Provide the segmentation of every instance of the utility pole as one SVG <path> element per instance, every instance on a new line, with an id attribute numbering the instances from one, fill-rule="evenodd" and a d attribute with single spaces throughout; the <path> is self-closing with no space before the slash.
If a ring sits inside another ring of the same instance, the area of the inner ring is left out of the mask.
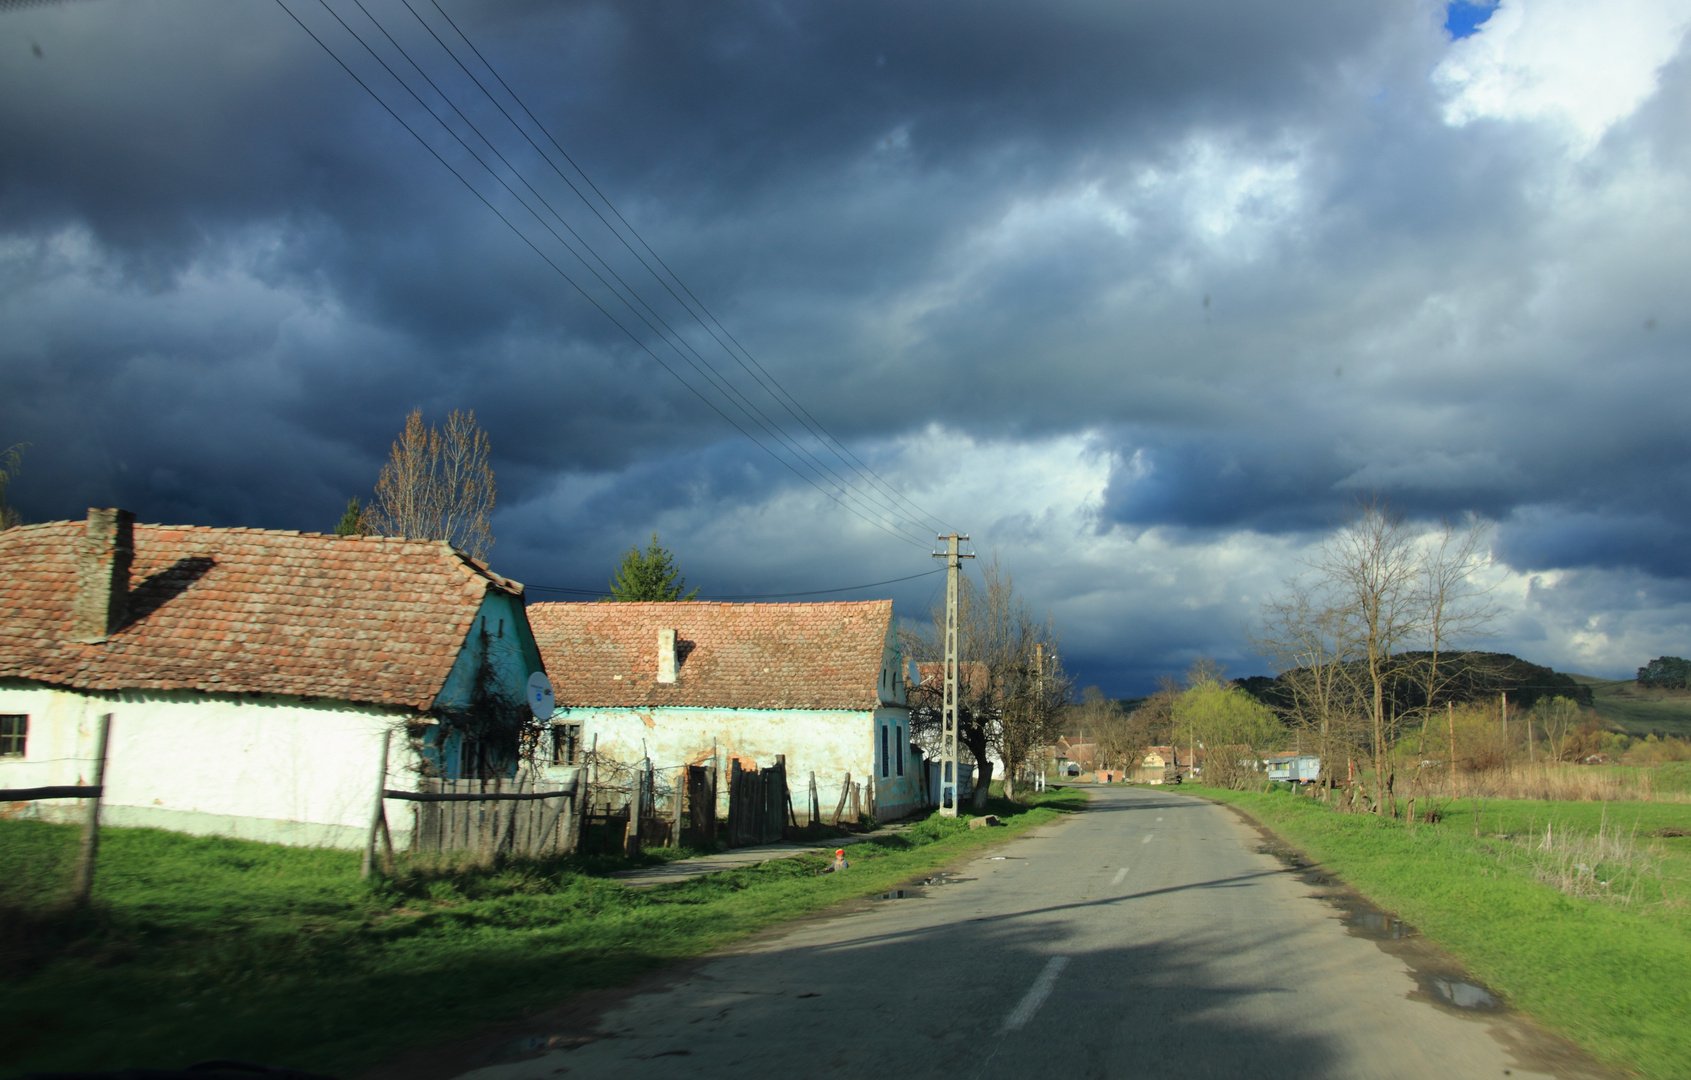
<path id="1" fill-rule="evenodd" d="M 1045 704 L 1043 696 L 1043 643 L 1036 643 L 1036 688 L 1035 707 L 1042 716 Z M 1036 789 L 1043 790 L 1044 769 L 1043 764 L 1043 748 L 1041 754 L 1040 786 Z"/>
<path id="2" fill-rule="evenodd" d="M 942 719 L 940 816 L 954 818 L 958 814 L 957 796 L 959 762 L 958 747 L 959 620 L 959 591 L 960 559 L 975 556 L 959 554 L 959 542 L 970 538 L 953 533 L 937 537 L 947 542 L 947 550 L 933 556 L 946 558 L 947 582 L 944 677 Z"/>

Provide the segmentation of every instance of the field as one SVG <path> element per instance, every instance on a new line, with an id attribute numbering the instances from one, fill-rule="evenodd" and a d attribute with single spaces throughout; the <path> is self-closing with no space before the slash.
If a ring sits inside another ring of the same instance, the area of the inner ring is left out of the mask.
<path id="1" fill-rule="evenodd" d="M 1691 691 L 1655 690 L 1639 687 L 1634 680 L 1602 680 L 1588 676 L 1572 675 L 1576 681 L 1591 687 L 1597 713 L 1632 736 L 1641 737 L 1654 733 L 1691 738 Z"/>
<path id="2" fill-rule="evenodd" d="M 1028 807 L 996 801 L 992 807 L 1011 827 L 970 831 L 964 819 L 932 819 L 852 847 L 850 871 L 820 876 L 821 857 L 792 858 L 648 890 L 633 890 L 602 875 L 625 864 L 606 858 L 516 862 L 491 868 L 403 867 L 394 880 L 368 884 L 358 880 L 358 854 L 193 837 L 145 829 L 103 829 L 94 907 L 78 916 L 58 908 L 77 834 L 74 827 L 0 820 L 0 1045 L 0 1076 L 43 1070 L 180 1066 L 220 1056 L 347 1075 L 411 1049 L 441 1043 L 585 990 L 607 987 L 793 917 L 886 888 L 1084 804 L 1080 791 L 1053 789 Z"/>
<path id="3" fill-rule="evenodd" d="M 1415 826 L 1366 814 L 1338 814 L 1313 800 L 1276 793 L 1241 793 L 1199 788 L 1198 793 L 1239 807 L 1463 961 L 1472 973 L 1514 1005 L 1611 1064 L 1652 1077 L 1684 1077 L 1691 1058 L 1691 1033 L 1683 1019 L 1691 1013 L 1691 837 L 1672 833 L 1691 833 L 1691 805 L 1681 803 L 1464 800 L 1441 804 L 1442 822 Z"/>

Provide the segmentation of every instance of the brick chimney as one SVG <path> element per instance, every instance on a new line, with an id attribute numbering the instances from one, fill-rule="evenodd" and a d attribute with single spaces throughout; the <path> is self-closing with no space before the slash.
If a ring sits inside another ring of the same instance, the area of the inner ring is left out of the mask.
<path id="1" fill-rule="evenodd" d="M 72 612 L 72 635 L 74 640 L 86 643 L 102 643 L 124 623 L 133 551 L 133 532 L 134 514 L 126 510 L 89 508 L 85 533 L 77 553 L 77 580 Z"/>
<path id="2" fill-rule="evenodd" d="M 677 632 L 673 629 L 660 629 L 658 633 L 658 659 L 656 681 L 659 683 L 674 684 L 677 680 L 678 669 L 676 651 Z"/>

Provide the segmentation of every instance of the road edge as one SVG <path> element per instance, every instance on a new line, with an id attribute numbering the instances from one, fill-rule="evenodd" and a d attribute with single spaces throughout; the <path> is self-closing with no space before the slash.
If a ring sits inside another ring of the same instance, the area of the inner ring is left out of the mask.
<path id="1" fill-rule="evenodd" d="M 1488 1024 L 1488 1031 L 1516 1061 L 1517 1068 L 1546 1073 L 1565 1080 L 1627 1080 L 1633 1074 L 1617 1071 L 1485 985 L 1468 972 L 1462 960 L 1393 912 L 1369 899 L 1360 889 L 1313 858 L 1239 805 L 1192 791 L 1175 792 L 1229 811 L 1244 825 L 1255 830 L 1263 842 L 1257 850 L 1280 861 L 1285 873 L 1292 873 L 1314 890 L 1306 895 L 1333 908 L 1341 919 L 1360 913 L 1384 916 L 1409 933 L 1398 937 L 1366 932 L 1347 919 L 1346 932 L 1372 942 L 1382 951 L 1404 964 L 1419 988 L 1407 997 L 1469 1021 Z M 1496 1010 L 1463 1009 L 1452 1005 L 1429 987 L 1436 979 L 1453 980 L 1486 990 L 1501 1004 Z"/>
<path id="2" fill-rule="evenodd" d="M 583 1045 L 603 1038 L 597 1023 L 604 1014 L 635 995 L 666 990 L 716 958 L 735 955 L 818 920 L 844 917 L 868 907 L 884 886 L 873 886 L 863 893 L 762 928 L 718 947 L 640 975 L 619 986 L 579 991 L 520 1017 L 488 1023 L 472 1034 L 411 1050 L 354 1075 L 354 1080 L 452 1080 L 478 1068 L 537 1058 L 550 1051 Z M 1049 822 L 1009 827 L 1008 833 L 922 872 L 928 877 L 973 861 L 1022 838 L 1034 828 L 1065 825 L 1088 811 L 1093 794 L 1083 787 L 1088 805 L 1064 812 Z"/>

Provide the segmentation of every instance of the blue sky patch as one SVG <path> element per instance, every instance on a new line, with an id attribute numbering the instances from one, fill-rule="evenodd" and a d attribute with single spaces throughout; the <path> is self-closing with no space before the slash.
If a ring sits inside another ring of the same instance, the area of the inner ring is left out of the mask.
<path id="1" fill-rule="evenodd" d="M 1499 0 L 1493 0 L 1489 3 L 1474 3 L 1467 0 L 1455 0 L 1447 5 L 1447 17 L 1444 26 L 1454 41 L 1474 35 L 1497 9 Z"/>

